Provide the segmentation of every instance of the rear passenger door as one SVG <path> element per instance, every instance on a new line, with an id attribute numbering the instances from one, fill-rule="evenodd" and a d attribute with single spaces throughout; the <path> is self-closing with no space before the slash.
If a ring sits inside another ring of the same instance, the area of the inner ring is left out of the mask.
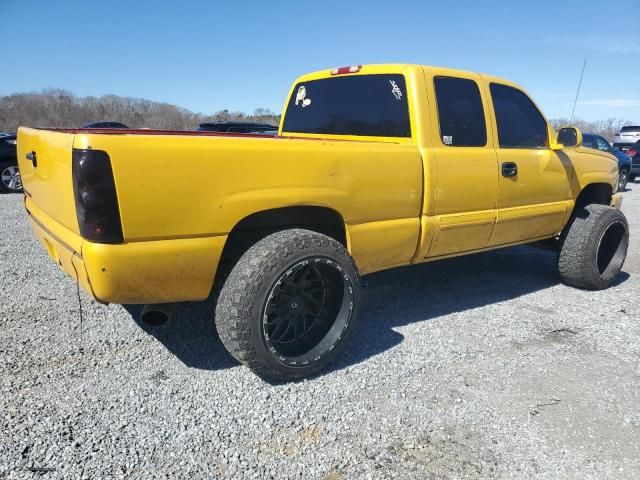
<path id="1" fill-rule="evenodd" d="M 494 127 L 497 133 L 495 146 L 500 170 L 498 185 L 497 219 L 489 244 L 494 246 L 548 237 L 560 231 L 563 225 L 570 195 L 571 164 L 563 153 L 552 151 L 549 147 L 549 129 L 546 121 L 535 105 L 524 92 L 512 86 L 490 82 L 489 87 L 494 113 Z"/>
<path id="2" fill-rule="evenodd" d="M 427 256 L 432 257 L 480 249 L 487 246 L 495 220 L 498 173 L 497 160 L 492 144 L 488 103 L 486 96 L 481 87 L 479 75 L 456 73 L 452 76 L 426 75 L 428 96 L 431 102 L 429 111 L 436 112 L 436 119 L 431 124 L 431 136 L 436 165 L 435 178 L 435 201 L 434 235 Z"/>

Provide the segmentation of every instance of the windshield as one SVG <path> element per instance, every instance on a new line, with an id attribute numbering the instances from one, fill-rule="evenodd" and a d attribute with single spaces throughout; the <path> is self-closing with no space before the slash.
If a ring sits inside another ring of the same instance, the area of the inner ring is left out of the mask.
<path id="1" fill-rule="evenodd" d="M 405 80 L 401 74 L 375 74 L 325 78 L 296 84 L 288 104 L 283 126 L 283 132 L 388 137 L 411 137 Z"/>

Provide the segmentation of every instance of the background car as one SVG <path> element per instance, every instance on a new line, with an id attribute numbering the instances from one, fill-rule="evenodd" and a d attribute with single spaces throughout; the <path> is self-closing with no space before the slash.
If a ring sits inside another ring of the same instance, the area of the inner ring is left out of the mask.
<path id="1" fill-rule="evenodd" d="M 96 122 L 87 124 L 82 126 L 81 128 L 92 128 L 113 129 L 129 129 L 129 127 L 123 123 L 115 122 L 103 121 L 101 122 Z"/>
<path id="2" fill-rule="evenodd" d="M 0 191 L 7 193 L 16 193 L 22 191 L 22 185 L 17 164 L 16 137 L 16 133 L 0 136 Z"/>
<path id="3" fill-rule="evenodd" d="M 626 152 L 620 149 L 614 149 L 608 141 L 603 137 L 595 134 L 583 133 L 583 147 L 592 148 L 610 153 L 617 158 L 619 167 L 619 190 L 624 192 L 628 181 L 631 177 L 632 173 L 632 164 L 630 155 Z"/>
<path id="4" fill-rule="evenodd" d="M 272 135 L 274 136 L 278 134 L 278 130 L 276 129 L 274 130 L 263 130 L 248 132 L 251 133 L 252 133 L 264 135 Z"/>
<path id="5" fill-rule="evenodd" d="M 621 128 L 620 132 L 616 133 L 614 137 L 614 146 L 621 150 L 628 150 L 635 142 L 640 141 L 640 126 L 625 126 Z"/>
<path id="6" fill-rule="evenodd" d="M 633 144 L 627 152 L 631 158 L 632 164 L 630 173 L 629 177 L 631 181 L 635 181 L 636 178 L 640 176 L 640 140 Z"/>
<path id="7" fill-rule="evenodd" d="M 278 130 L 278 126 L 266 124 L 243 122 L 222 122 L 218 123 L 200 123 L 196 131 L 226 132 L 243 133 L 261 133 L 268 131 Z"/>

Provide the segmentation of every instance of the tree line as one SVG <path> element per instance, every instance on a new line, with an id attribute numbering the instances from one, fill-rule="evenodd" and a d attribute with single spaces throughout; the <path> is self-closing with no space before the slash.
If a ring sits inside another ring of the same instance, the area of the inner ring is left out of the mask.
<path id="1" fill-rule="evenodd" d="M 171 104 L 113 95 L 78 97 L 68 91 L 57 89 L 47 89 L 40 92 L 18 93 L 0 97 L 0 131 L 16 131 L 18 126 L 26 126 L 71 128 L 98 121 L 114 121 L 123 123 L 132 128 L 144 128 L 178 130 L 194 130 L 200 122 L 209 122 L 242 121 L 278 125 L 280 116 L 264 108 L 258 108 L 251 114 L 222 110 L 209 115 L 194 112 Z M 584 132 L 599 134 L 612 141 L 615 133 L 623 126 L 631 123 L 616 117 L 592 122 L 576 119 L 572 124 L 577 126 Z M 569 119 L 551 119 L 551 123 L 555 129 L 570 124 Z"/>
<path id="2" fill-rule="evenodd" d="M 68 91 L 57 89 L 47 89 L 40 92 L 18 93 L 0 97 L 0 131 L 15 131 L 20 126 L 64 128 L 72 128 L 99 121 L 111 121 L 120 122 L 132 128 L 142 128 L 180 130 L 193 130 L 201 122 L 216 122 L 237 121 L 274 124 L 278 126 L 280 116 L 264 108 L 258 108 L 251 114 L 224 110 L 208 115 L 194 112 L 171 104 L 113 95 L 78 97 Z"/>
<path id="3" fill-rule="evenodd" d="M 633 124 L 630 121 L 617 118 L 612 118 L 591 122 L 579 119 L 574 119 L 573 122 L 565 118 L 558 119 L 552 119 L 550 122 L 555 130 L 571 125 L 573 126 L 577 126 L 582 132 L 595 134 L 605 137 L 609 142 L 613 142 L 615 133 L 617 133 L 623 126 Z"/>

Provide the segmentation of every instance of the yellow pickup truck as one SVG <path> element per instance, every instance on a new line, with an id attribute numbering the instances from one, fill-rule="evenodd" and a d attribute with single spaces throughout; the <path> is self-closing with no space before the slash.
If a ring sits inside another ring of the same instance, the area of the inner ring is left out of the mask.
<path id="1" fill-rule="evenodd" d="M 18 154 L 29 221 L 50 256 L 91 295 L 101 302 L 147 305 L 144 311 L 150 321 L 158 321 L 174 302 L 205 300 L 214 290 L 220 290 L 214 318 L 221 340 L 232 355 L 264 378 L 277 381 L 304 377 L 318 372 L 338 354 L 352 328 L 358 310 L 360 275 L 386 269 L 513 245 L 546 240 L 557 247 L 559 274 L 566 284 L 597 290 L 608 286 L 623 266 L 628 244 L 628 225 L 619 209 L 621 194 L 617 192 L 618 161 L 610 154 L 582 147 L 581 131 L 567 126 L 556 134 L 529 96 L 516 84 L 493 76 L 419 65 L 361 65 L 314 72 L 298 78 L 290 90 L 277 136 L 181 131 L 56 129 L 19 128 Z"/>

